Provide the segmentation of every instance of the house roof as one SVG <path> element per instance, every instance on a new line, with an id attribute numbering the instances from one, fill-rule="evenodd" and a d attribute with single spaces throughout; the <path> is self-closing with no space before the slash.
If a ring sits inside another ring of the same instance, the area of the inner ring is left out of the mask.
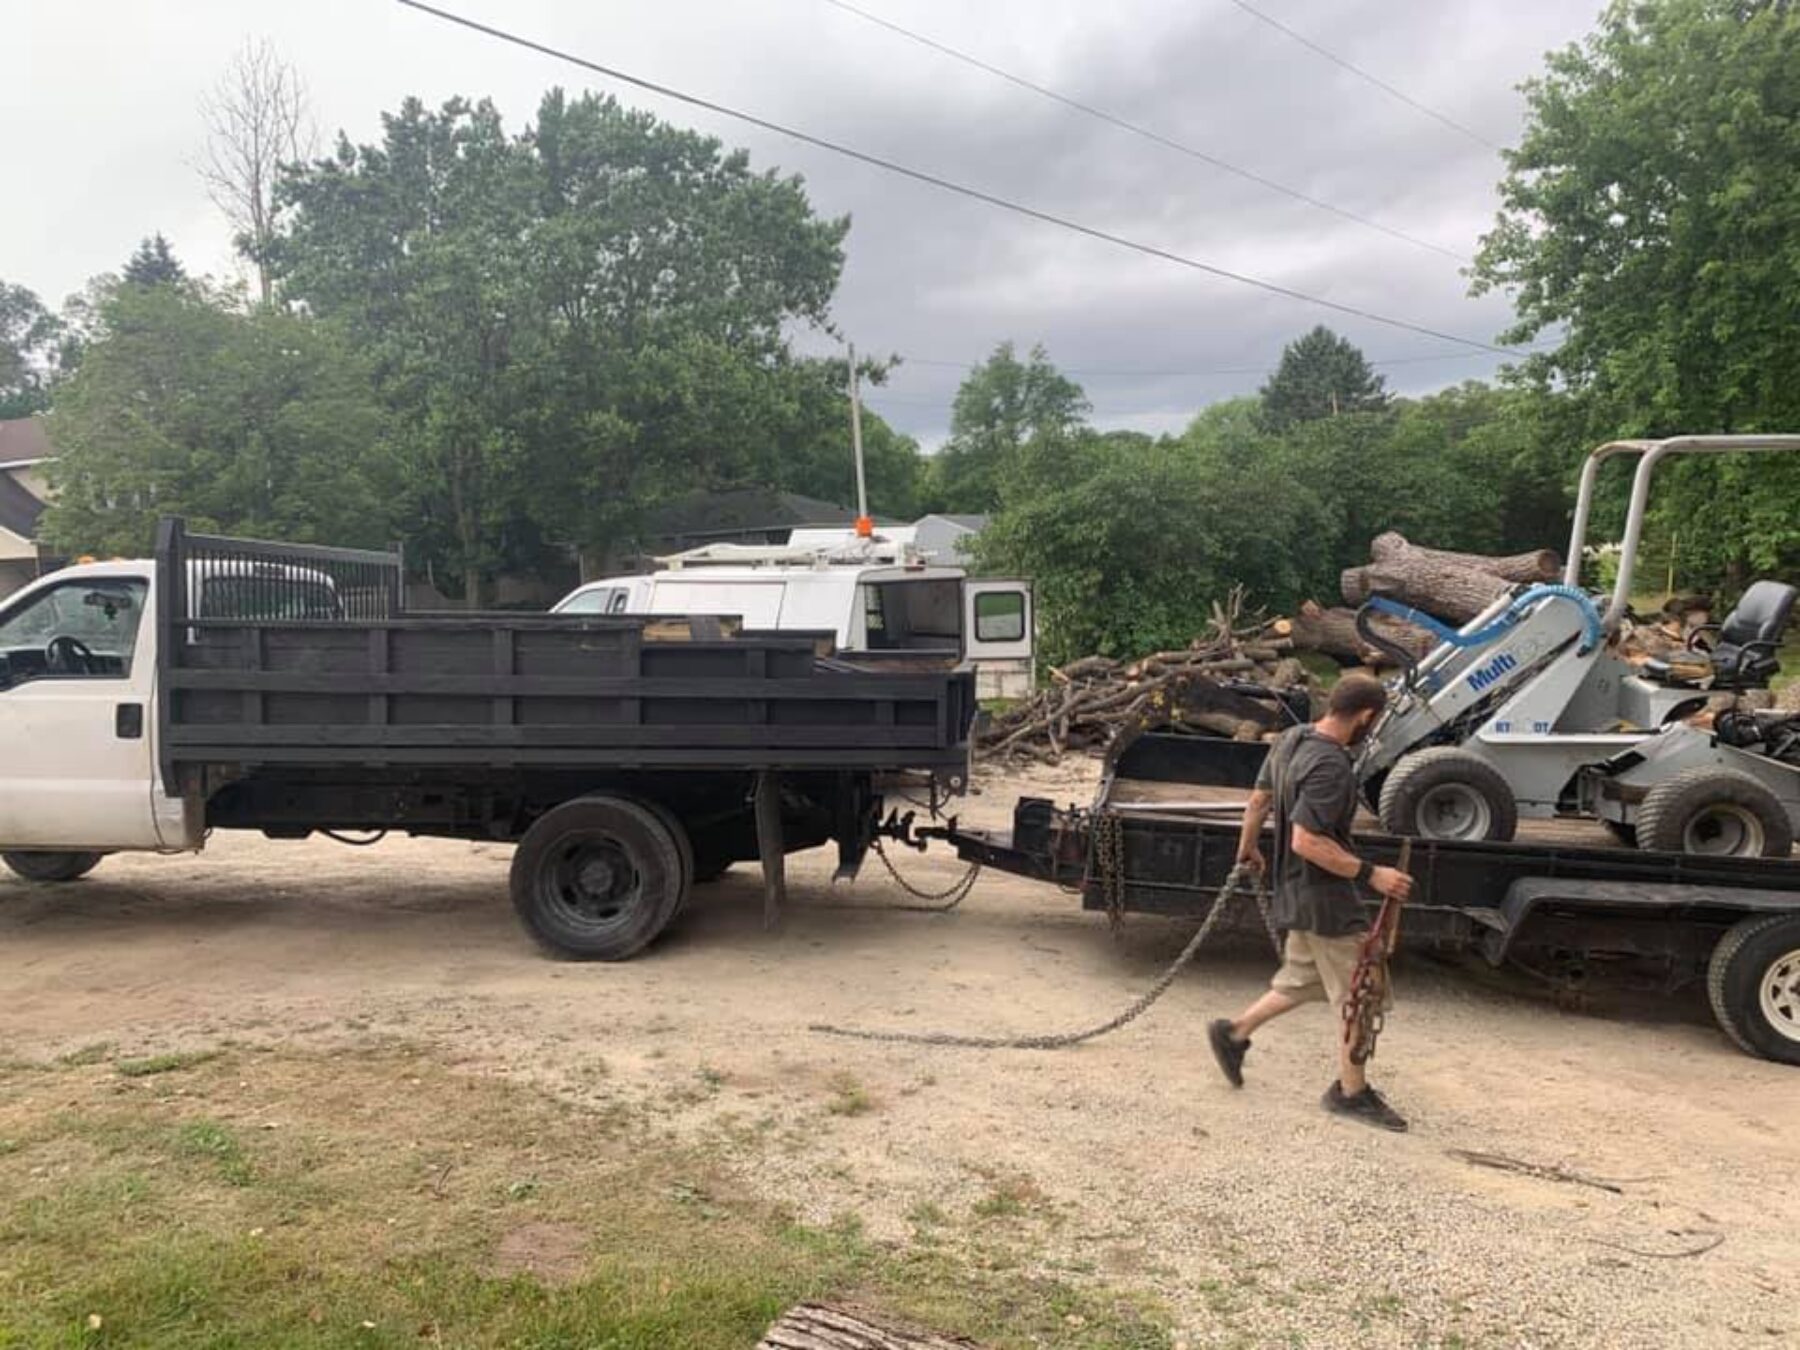
<path id="1" fill-rule="evenodd" d="M 54 457 L 43 419 L 34 417 L 0 420 L 0 468 L 26 464 Z"/>
<path id="2" fill-rule="evenodd" d="M 965 514 L 935 513 L 924 518 L 939 520 L 972 532 L 978 532 L 984 529 L 990 521 L 986 514 Z"/>
<path id="3" fill-rule="evenodd" d="M 44 503 L 7 474 L 0 471 L 0 527 L 27 541 L 34 540 L 37 522 L 44 509 Z"/>

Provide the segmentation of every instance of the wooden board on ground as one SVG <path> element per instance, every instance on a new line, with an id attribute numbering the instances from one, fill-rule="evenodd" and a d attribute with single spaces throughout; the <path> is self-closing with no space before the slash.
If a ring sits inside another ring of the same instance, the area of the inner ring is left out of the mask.
<path id="1" fill-rule="evenodd" d="M 819 1304 L 801 1304 L 790 1310 L 767 1331 L 755 1350 L 979 1350 L 977 1343 L 964 1339 L 880 1326 L 846 1310 Z"/>

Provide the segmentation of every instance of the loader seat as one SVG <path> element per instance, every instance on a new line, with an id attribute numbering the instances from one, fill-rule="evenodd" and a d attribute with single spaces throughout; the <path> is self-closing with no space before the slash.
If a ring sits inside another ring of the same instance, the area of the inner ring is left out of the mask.
<path id="1" fill-rule="evenodd" d="M 1668 659 L 1656 658 L 1645 663 L 1642 674 L 1663 684 L 1730 690 L 1764 688 L 1780 668 L 1776 653 L 1800 592 L 1793 586 L 1770 580 L 1758 580 L 1746 590 L 1736 606 L 1717 629 L 1717 641 L 1710 651 L 1693 649 Z M 1694 637 L 1709 630 L 1708 626 L 1695 631 Z"/>

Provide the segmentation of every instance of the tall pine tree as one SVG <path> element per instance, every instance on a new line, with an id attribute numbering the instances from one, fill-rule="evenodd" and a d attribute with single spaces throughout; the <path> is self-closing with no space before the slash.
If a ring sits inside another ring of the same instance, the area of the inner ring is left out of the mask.
<path id="1" fill-rule="evenodd" d="M 1282 430 L 1296 423 L 1321 419 L 1342 413 L 1380 410 L 1389 404 L 1382 377 L 1374 373 L 1359 348 L 1322 325 L 1285 347 L 1278 367 L 1261 390 L 1263 424 L 1271 430 Z"/>
<path id="2" fill-rule="evenodd" d="M 168 241 L 160 231 L 142 241 L 125 266 L 123 274 L 125 281 L 133 285 L 150 286 L 179 283 L 186 279 L 185 270 L 176 258 Z"/>

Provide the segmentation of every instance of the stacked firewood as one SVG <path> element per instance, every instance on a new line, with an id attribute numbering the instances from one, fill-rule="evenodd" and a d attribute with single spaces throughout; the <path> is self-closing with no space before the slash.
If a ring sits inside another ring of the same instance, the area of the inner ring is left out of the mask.
<path id="1" fill-rule="evenodd" d="M 1294 719 L 1275 696 L 1277 691 L 1305 691 L 1309 684 L 1308 672 L 1293 656 L 1293 641 L 1271 632 L 1269 624 L 1244 618 L 1242 592 L 1235 592 L 1225 605 L 1215 605 L 1211 629 L 1185 648 L 1158 652 L 1130 661 L 1091 655 L 1051 670 L 1049 682 L 1020 704 L 992 719 L 977 735 L 977 751 L 987 758 L 1056 762 L 1067 751 L 1103 748 L 1125 732 L 1174 728 L 1251 741 L 1273 735 Z"/>

